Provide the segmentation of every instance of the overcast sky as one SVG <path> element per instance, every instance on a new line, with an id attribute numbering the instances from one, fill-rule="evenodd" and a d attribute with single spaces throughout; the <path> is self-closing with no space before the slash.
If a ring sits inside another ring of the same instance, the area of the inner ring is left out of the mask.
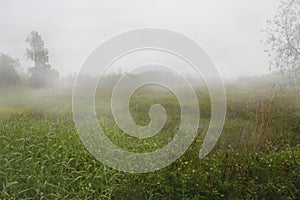
<path id="1" fill-rule="evenodd" d="M 18 0 L 0 0 L 0 52 L 8 54 L 15 58 L 19 58 L 23 67 L 28 67 L 31 63 L 25 61 L 26 38 L 32 30 L 38 31 L 42 36 L 50 53 L 50 64 L 64 75 L 77 71 L 89 54 L 93 50 L 103 41 L 118 33 L 133 29 L 145 27 L 154 27 L 170 29 L 185 34 L 204 47 L 215 63 L 224 78 L 233 78 L 238 76 L 263 74 L 268 72 L 268 59 L 264 51 L 264 46 L 259 42 L 263 37 L 261 31 L 266 25 L 267 20 L 273 18 L 279 5 L 279 0 L 174 0 L 120 0 L 70 1 L 54 0 L 48 1 Z"/>

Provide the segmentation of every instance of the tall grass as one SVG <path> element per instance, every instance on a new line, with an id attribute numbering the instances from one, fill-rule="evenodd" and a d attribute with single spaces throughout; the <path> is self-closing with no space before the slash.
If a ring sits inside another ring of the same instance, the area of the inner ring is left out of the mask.
<path id="1" fill-rule="evenodd" d="M 281 94 L 268 93 L 263 95 L 236 91 L 232 90 L 228 95 L 228 111 L 227 118 L 221 138 L 211 153 L 203 159 L 198 158 L 199 149 L 210 118 L 210 101 L 207 93 L 198 93 L 201 116 L 199 135 L 186 153 L 174 163 L 163 169 L 152 173 L 140 174 L 129 174 L 116 171 L 105 166 L 91 156 L 87 151 L 78 136 L 73 122 L 71 108 L 71 91 L 67 90 L 54 91 L 29 91 L 5 97 L 0 100 L 0 199 L 225 199 L 296 199 L 300 197 L 300 139 L 299 132 L 293 128 L 299 126 L 299 113 L 290 94 Z M 104 106 L 106 102 L 98 101 L 96 106 L 107 136 L 117 145 L 128 150 L 138 152 L 152 151 L 165 145 L 170 141 L 178 127 L 180 119 L 180 112 L 176 98 L 168 92 L 148 89 L 137 91 L 130 101 L 130 109 L 136 123 L 142 125 L 149 123 L 148 109 L 152 104 L 157 103 L 164 105 L 168 115 L 168 120 L 162 132 L 150 139 L 138 140 L 128 136 L 118 129 L 114 122 L 111 114 Z"/>

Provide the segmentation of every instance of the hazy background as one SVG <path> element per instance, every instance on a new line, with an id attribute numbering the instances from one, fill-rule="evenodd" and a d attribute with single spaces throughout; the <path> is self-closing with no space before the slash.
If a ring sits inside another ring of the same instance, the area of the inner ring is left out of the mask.
<path id="1" fill-rule="evenodd" d="M 224 79 L 236 78 L 240 76 L 248 76 L 264 74 L 268 72 L 268 57 L 264 51 L 265 47 L 260 41 L 265 35 L 260 31 L 265 28 L 268 19 L 273 19 L 279 5 L 280 0 L 233 0 L 213 1 L 196 0 L 180 1 L 170 0 L 160 1 L 156 0 L 150 1 L 131 0 L 127 1 L 114 1 L 110 0 L 100 1 L 63 1 L 59 0 L 47 1 L 36 1 L 30 0 L 18 1 L 14 0 L 8 1 L 0 0 L 0 52 L 8 54 L 12 57 L 20 59 L 22 67 L 28 67 L 33 64 L 27 61 L 24 54 L 26 49 L 25 39 L 32 30 L 38 31 L 44 40 L 46 46 L 49 50 L 51 65 L 63 75 L 67 75 L 72 72 L 76 72 L 92 50 L 96 48 L 103 41 L 120 32 L 143 27 L 158 27 L 178 31 L 188 36 L 203 46 L 207 51 L 216 64 Z"/>

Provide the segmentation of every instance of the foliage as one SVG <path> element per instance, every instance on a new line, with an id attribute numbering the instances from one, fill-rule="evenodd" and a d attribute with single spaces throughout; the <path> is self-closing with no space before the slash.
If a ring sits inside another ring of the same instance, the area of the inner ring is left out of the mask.
<path id="1" fill-rule="evenodd" d="M 16 69 L 17 68 L 20 66 L 19 61 L 14 59 L 7 55 L 0 53 L 0 86 L 4 86 L 15 85 L 19 80 L 20 79 Z"/>
<path id="2" fill-rule="evenodd" d="M 36 31 L 32 31 L 26 40 L 29 46 L 26 51 L 26 55 L 28 59 L 32 60 L 34 63 L 34 67 L 33 67 L 29 69 L 29 73 L 31 74 L 30 81 L 32 86 L 36 88 L 43 88 L 54 83 L 58 79 L 59 75 L 59 74 L 55 69 L 51 69 L 51 65 L 49 63 L 48 65 L 49 58 L 48 54 L 49 54 L 48 50 L 44 46 L 44 42 L 41 37 Z"/>

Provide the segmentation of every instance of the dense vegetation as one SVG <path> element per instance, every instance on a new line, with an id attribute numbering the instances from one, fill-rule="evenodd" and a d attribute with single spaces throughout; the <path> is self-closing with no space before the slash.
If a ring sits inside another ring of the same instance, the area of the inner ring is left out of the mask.
<path id="1" fill-rule="evenodd" d="M 203 159 L 199 159 L 198 154 L 201 143 L 210 118 L 210 101 L 208 95 L 200 90 L 197 93 L 200 98 L 201 120 L 199 135 L 187 152 L 173 164 L 156 172 L 143 174 L 131 174 L 119 172 L 105 166 L 91 156 L 84 147 L 77 134 L 72 117 L 71 104 L 71 90 L 30 91 L 24 89 L 2 98 L 0 104 L 0 199 L 156 199 L 296 199 L 300 197 L 300 155 L 299 104 L 291 93 L 266 91 L 262 89 L 253 91 L 243 91 L 228 87 L 228 107 L 227 118 L 221 138 L 211 153 Z M 165 145 L 172 136 L 178 125 L 179 106 L 176 98 L 168 92 L 143 88 L 136 92 L 129 103 L 132 114 L 137 123 L 142 125 L 149 123 L 148 110 L 153 103 L 160 103 L 165 106 L 169 117 L 163 130 L 152 139 L 138 141 L 122 133 L 113 122 L 110 113 L 105 113 L 105 123 L 104 127 L 109 138 L 115 143 L 124 148 L 134 151 L 148 151 Z M 99 100 L 96 107 L 100 109 L 103 102 Z"/>

